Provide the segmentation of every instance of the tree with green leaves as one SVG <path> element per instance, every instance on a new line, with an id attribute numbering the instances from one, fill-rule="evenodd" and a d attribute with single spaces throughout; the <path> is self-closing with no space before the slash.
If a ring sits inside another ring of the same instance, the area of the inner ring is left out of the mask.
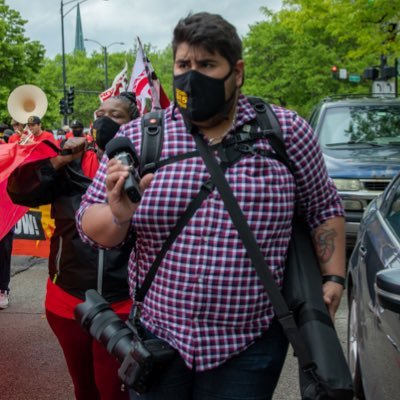
<path id="1" fill-rule="evenodd" d="M 7 101 L 10 94 L 15 88 L 23 84 L 32 84 L 41 88 L 47 96 L 48 104 L 48 109 L 42 120 L 44 129 L 57 129 L 63 125 L 63 119 L 60 110 L 59 102 L 63 95 L 62 64 L 62 58 L 59 54 L 53 59 L 45 58 L 45 50 L 42 44 L 36 41 L 30 41 L 25 35 L 25 25 L 27 21 L 23 19 L 18 11 L 13 10 L 5 4 L 5 0 L 0 0 L 0 52 L 2 59 L 0 66 L 0 121 L 10 122 L 10 116 L 7 109 Z M 68 119 L 81 119 L 86 127 L 92 122 L 94 111 L 98 108 L 100 103 L 98 95 L 105 90 L 104 65 L 104 54 L 96 50 L 90 55 L 83 51 L 78 51 L 65 55 L 67 76 L 67 87 L 74 86 L 75 90 L 74 113 Z M 169 96 L 172 92 L 171 76 L 172 66 L 172 51 L 170 47 L 160 51 L 154 48 L 149 44 L 145 44 L 145 51 L 166 91 Z M 108 53 L 108 74 L 110 86 L 114 78 L 122 69 L 127 61 L 129 74 L 131 72 L 136 56 L 136 46 L 131 52 Z"/>
<path id="2" fill-rule="evenodd" d="M 69 116 L 69 120 L 78 119 L 82 121 L 87 128 L 92 121 L 94 112 L 100 106 L 99 94 L 105 90 L 104 54 L 96 50 L 89 55 L 81 50 L 66 55 L 67 87 L 74 86 L 75 90 L 74 113 Z M 58 55 L 52 60 L 47 59 L 39 75 L 39 85 L 44 89 L 49 101 L 49 107 L 46 116 L 47 126 L 52 129 L 56 129 L 62 125 L 62 117 L 59 113 L 59 101 L 63 97 L 62 84 L 62 57 Z M 172 51 L 170 47 L 160 51 L 154 48 L 149 44 L 145 44 L 144 49 L 168 95 L 172 93 L 171 73 L 172 69 Z M 123 68 L 127 61 L 128 67 L 128 74 L 129 78 L 136 58 L 136 46 L 130 52 L 117 52 L 108 54 L 108 79 L 110 87 L 114 78 Z"/>
<path id="3" fill-rule="evenodd" d="M 387 54 L 389 64 L 393 64 L 396 57 L 400 55 L 398 32 L 399 9 L 394 3 L 382 0 L 284 0 L 282 10 L 275 12 L 261 8 L 266 20 L 253 25 L 244 41 L 247 80 L 244 88 L 245 92 L 262 96 L 270 100 L 297 110 L 300 114 L 307 116 L 311 108 L 319 99 L 328 95 L 342 93 L 370 93 L 371 81 L 362 81 L 359 85 L 345 80 L 333 80 L 331 74 L 331 67 L 335 65 L 352 73 L 362 75 L 365 68 L 379 63 L 381 54 Z"/>
<path id="4" fill-rule="evenodd" d="M 265 7 L 261 8 L 261 22 L 253 24 L 243 41 L 246 77 L 243 89 L 244 93 L 263 97 L 269 101 L 297 110 L 302 115 L 307 117 L 313 105 L 325 96 L 342 93 L 370 93 L 371 81 L 355 83 L 340 79 L 332 79 L 331 67 L 345 68 L 350 74 L 362 75 L 366 67 L 379 65 L 382 53 L 387 56 L 388 65 L 394 65 L 395 58 L 400 57 L 399 28 L 400 10 L 395 3 L 384 0 L 283 0 L 282 10 L 274 12 Z M 59 101 L 62 97 L 62 60 L 59 54 L 53 59 L 45 59 L 43 46 L 37 42 L 31 41 L 23 35 L 25 22 L 17 12 L 5 5 L 5 0 L 0 0 L 0 51 L 3 56 L 3 62 L 0 67 L 1 120 L 8 121 L 6 104 L 9 93 L 16 87 L 25 83 L 37 84 L 46 94 L 49 102 L 48 110 L 43 120 L 45 127 L 55 129 L 62 125 L 62 117 L 59 113 Z M 98 50 L 89 55 L 82 51 L 66 54 L 67 86 L 75 86 L 74 112 L 69 119 L 81 119 L 88 127 L 99 104 L 98 94 L 104 90 L 104 54 Z M 156 72 L 168 96 L 172 99 L 172 73 L 173 63 L 171 45 L 160 51 L 149 44 L 145 44 L 144 49 Z M 110 84 L 128 61 L 129 74 L 135 61 L 137 47 L 130 52 L 108 53 L 108 75 Z"/>
<path id="5" fill-rule="evenodd" d="M 18 12 L 12 9 L 5 4 L 5 0 L 0 0 L 0 52 L 1 56 L 0 71 L 0 121 L 9 122 L 10 118 L 7 108 L 7 101 L 10 93 L 17 87 L 25 83 L 37 84 L 40 71 L 44 63 L 45 50 L 42 44 L 36 41 L 31 41 L 25 35 L 25 31 L 24 26 L 27 21 L 23 20 Z"/>

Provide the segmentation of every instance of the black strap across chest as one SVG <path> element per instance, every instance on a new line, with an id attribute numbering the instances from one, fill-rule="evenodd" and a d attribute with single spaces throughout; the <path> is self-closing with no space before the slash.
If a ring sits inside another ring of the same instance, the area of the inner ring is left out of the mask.
<path id="1" fill-rule="evenodd" d="M 282 134 L 278 120 L 269 105 L 256 98 L 249 98 L 257 114 L 257 120 L 243 126 L 241 130 L 217 145 L 211 147 L 210 150 L 217 150 L 221 160 L 221 168 L 223 172 L 242 157 L 255 151 L 254 144 L 257 140 L 275 138 L 272 143 L 280 143 L 277 147 L 270 142 L 276 153 L 268 152 L 270 157 L 278 158 L 291 170 L 290 163 L 282 139 Z M 160 147 L 163 141 L 162 137 L 154 138 L 158 135 L 163 135 L 163 125 L 160 125 L 160 113 L 163 120 L 163 110 L 145 114 L 142 123 L 143 131 L 141 152 L 147 151 L 147 154 L 141 155 L 143 159 L 142 166 L 142 175 L 149 172 L 153 172 L 161 166 L 184 159 L 201 155 L 198 150 L 160 161 L 156 157 L 160 157 L 161 153 Z M 135 300 L 139 305 L 143 300 L 150 287 L 160 265 L 167 252 L 202 203 L 214 189 L 216 184 L 209 180 L 203 183 L 199 192 L 181 216 L 169 235 L 155 259 L 141 286 L 137 286 L 135 294 Z"/>

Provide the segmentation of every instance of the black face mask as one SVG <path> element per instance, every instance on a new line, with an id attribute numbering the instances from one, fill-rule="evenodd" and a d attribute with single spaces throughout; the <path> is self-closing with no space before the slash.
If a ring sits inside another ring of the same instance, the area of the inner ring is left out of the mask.
<path id="1" fill-rule="evenodd" d="M 225 102 L 225 88 L 224 83 L 229 78 L 233 70 L 232 68 L 229 73 L 222 79 L 213 78 L 206 75 L 202 74 L 195 70 L 191 70 L 183 74 L 174 76 L 174 94 L 175 102 L 185 119 L 192 121 L 199 122 L 205 121 L 218 114 L 227 114 L 232 98 L 235 93 Z"/>
<path id="2" fill-rule="evenodd" d="M 93 124 L 93 136 L 97 145 L 100 149 L 104 150 L 106 145 L 115 135 L 119 131 L 120 125 L 110 118 L 106 116 L 103 116 L 96 119 Z"/>

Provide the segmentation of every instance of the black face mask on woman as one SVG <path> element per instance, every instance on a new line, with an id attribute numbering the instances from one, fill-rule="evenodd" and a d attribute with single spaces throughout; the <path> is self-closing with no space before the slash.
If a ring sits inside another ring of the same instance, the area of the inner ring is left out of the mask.
<path id="1" fill-rule="evenodd" d="M 174 76 L 174 98 L 177 106 L 185 119 L 192 121 L 199 122 L 205 121 L 218 114 L 227 115 L 235 90 L 229 99 L 225 102 L 225 82 L 233 72 L 232 68 L 229 73 L 222 79 L 213 78 L 203 74 L 195 70 L 191 70 L 182 74 Z"/>
<path id="2" fill-rule="evenodd" d="M 106 116 L 103 116 L 96 119 L 93 124 L 93 136 L 98 147 L 102 150 L 104 150 L 106 145 L 115 135 L 119 131 L 120 125 L 110 118 Z"/>

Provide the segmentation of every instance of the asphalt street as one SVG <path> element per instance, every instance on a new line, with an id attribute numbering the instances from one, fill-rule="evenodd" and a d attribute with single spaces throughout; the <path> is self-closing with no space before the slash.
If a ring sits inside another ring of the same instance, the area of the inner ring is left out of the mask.
<path id="1" fill-rule="evenodd" d="M 18 257 L 14 256 L 12 262 L 11 294 L 10 305 L 7 309 L 0 311 L 0 399 L 17 400 L 73 400 L 74 396 L 66 365 L 60 348 L 46 321 L 43 304 L 47 274 L 47 260 L 33 257 Z M 300 400 L 297 379 L 297 363 L 290 349 L 279 384 L 273 399 L 278 400 Z M 336 317 L 336 327 L 343 346 L 345 347 L 347 306 L 344 300 Z"/>

